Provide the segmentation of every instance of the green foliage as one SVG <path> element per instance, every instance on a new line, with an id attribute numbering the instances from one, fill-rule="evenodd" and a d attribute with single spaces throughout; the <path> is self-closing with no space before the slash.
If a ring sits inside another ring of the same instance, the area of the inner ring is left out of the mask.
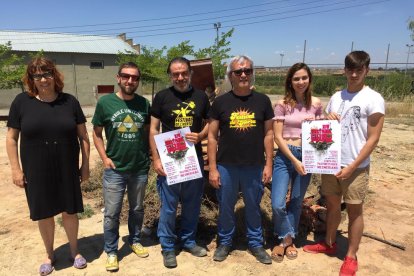
<path id="1" fill-rule="evenodd" d="M 10 42 L 3 45 L 0 44 L 0 89 L 8 89 L 18 87 L 22 87 L 22 83 L 21 79 L 24 73 L 25 67 L 23 64 L 23 58 L 11 52 L 12 47 Z"/>
<path id="2" fill-rule="evenodd" d="M 346 85 L 346 79 L 344 76 L 332 75 L 314 75 L 313 78 L 313 93 L 316 95 L 323 95 L 330 96 L 336 91 L 343 89 Z"/>
<path id="3" fill-rule="evenodd" d="M 366 79 L 366 84 L 375 90 L 381 93 L 385 100 L 403 100 L 414 93 L 414 88 L 412 87 L 412 83 L 414 79 L 412 74 L 405 74 L 401 72 L 393 72 L 393 73 L 377 76 L 379 77 L 370 77 Z"/>
<path id="4" fill-rule="evenodd" d="M 167 50 L 166 59 L 168 62 L 174 58 L 179 57 L 190 56 L 194 56 L 194 46 L 188 44 L 191 42 L 188 40 L 187 40 L 180 43 L 176 46 L 174 46 Z M 166 70 L 166 68 L 163 69 Z"/>
<path id="5" fill-rule="evenodd" d="M 118 53 L 117 63 L 120 64 L 127 62 L 133 62 L 137 63 L 140 68 L 141 72 L 141 79 L 145 84 L 145 82 L 150 83 L 160 81 L 166 78 L 165 74 L 165 70 L 166 62 L 165 53 L 166 47 L 159 49 L 149 48 L 144 46 L 141 50 L 141 54 L 139 55 L 132 52 L 122 53 Z"/>
<path id="6" fill-rule="evenodd" d="M 414 94 L 414 71 L 409 69 L 407 73 L 397 70 L 393 72 L 377 72 L 373 74 L 369 74 L 366 78 L 365 83 L 373 89 L 381 93 L 386 100 L 403 100 Z M 346 87 L 346 76 L 325 74 L 326 75 L 313 75 L 313 94 L 319 96 L 330 96 L 335 92 L 340 90 Z M 258 92 L 269 94 L 284 94 L 284 88 L 283 84 L 285 76 L 282 76 L 274 74 L 258 74 L 256 76 L 255 87 Z"/>
<path id="7" fill-rule="evenodd" d="M 45 56 L 44 50 L 42 48 L 41 50 L 35 53 L 29 53 L 29 55 L 31 59 L 43 57 Z"/>
<path id="8" fill-rule="evenodd" d="M 92 217 L 95 213 L 94 209 L 88 204 L 87 203 L 84 207 L 84 212 L 80 213 L 77 214 L 77 215 L 80 220 Z M 62 227 L 63 225 L 63 221 L 61 216 L 60 216 L 56 218 L 56 222 L 58 225 Z"/>
<path id="9" fill-rule="evenodd" d="M 194 53 L 195 58 L 198 59 L 207 58 L 211 58 L 213 64 L 213 68 L 214 74 L 215 79 L 220 78 L 224 78 L 225 70 L 223 60 L 227 59 L 231 56 L 229 54 L 231 50 L 229 38 L 233 35 L 234 29 L 234 28 L 225 33 L 223 32 L 218 40 L 215 38 L 215 44 L 209 47 L 200 49 Z"/>
<path id="10" fill-rule="evenodd" d="M 139 55 L 132 52 L 123 53 L 119 52 L 117 59 L 118 64 L 131 61 L 136 63 L 139 65 L 141 72 L 141 77 L 143 84 L 168 83 L 169 81 L 166 71 L 169 61 L 174 58 L 182 56 L 199 59 L 204 58 L 211 58 L 213 65 L 213 70 L 215 78 L 224 78 L 225 71 L 223 61 L 224 60 L 230 57 L 229 52 L 231 51 L 229 38 L 233 35 L 234 29 L 222 34 L 218 41 L 216 37 L 214 45 L 194 51 L 194 46 L 190 45 L 190 41 L 186 40 L 168 49 L 165 45 L 160 49 L 143 46 Z"/>
<path id="11" fill-rule="evenodd" d="M 414 41 L 414 20 L 410 20 L 412 19 L 408 20 L 408 28 L 411 32 L 411 36 L 410 34 L 412 40 Z"/>

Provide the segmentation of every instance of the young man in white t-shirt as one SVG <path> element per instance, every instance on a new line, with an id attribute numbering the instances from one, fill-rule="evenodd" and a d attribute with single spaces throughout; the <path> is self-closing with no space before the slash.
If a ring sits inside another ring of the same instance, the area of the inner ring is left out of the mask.
<path id="1" fill-rule="evenodd" d="M 345 73 L 347 80 L 347 89 L 335 93 L 331 98 L 326 109 L 327 118 L 331 120 L 338 120 L 341 124 L 341 169 L 336 175 L 322 175 L 322 183 L 321 192 L 326 197 L 327 205 L 327 228 L 325 240 L 316 244 L 304 246 L 304 251 L 312 253 L 318 253 L 335 254 L 337 249 L 336 241 L 336 232 L 341 219 L 341 201 L 343 197 L 349 217 L 348 232 L 349 245 L 345 259 L 340 271 L 340 275 L 354 275 L 358 269 L 358 264 L 356 255 L 362 235 L 364 226 L 363 217 L 363 203 L 368 190 L 370 155 L 378 143 L 383 126 L 385 110 L 384 100 L 381 95 L 364 84 L 366 76 L 369 71 L 370 56 L 363 51 L 353 51 L 345 57 Z"/>

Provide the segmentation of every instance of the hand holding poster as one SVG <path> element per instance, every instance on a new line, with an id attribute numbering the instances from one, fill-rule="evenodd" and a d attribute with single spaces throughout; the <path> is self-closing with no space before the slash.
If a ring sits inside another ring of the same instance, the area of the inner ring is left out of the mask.
<path id="1" fill-rule="evenodd" d="M 195 145 L 185 139 L 185 133 L 191 132 L 189 127 L 188 127 L 156 135 L 154 137 L 158 152 L 160 156 L 162 165 L 167 175 L 166 177 L 168 185 L 179 183 L 190 180 L 201 178 L 202 175 L 195 148 Z"/>
<path id="2" fill-rule="evenodd" d="M 335 174 L 340 170 L 341 150 L 341 130 L 339 122 L 335 120 L 316 120 L 314 121 L 306 121 L 302 122 L 302 163 L 307 173 Z"/>

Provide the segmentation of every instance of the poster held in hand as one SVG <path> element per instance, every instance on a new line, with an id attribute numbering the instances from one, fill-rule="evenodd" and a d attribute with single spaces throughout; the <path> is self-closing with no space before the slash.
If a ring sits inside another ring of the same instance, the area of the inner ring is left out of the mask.
<path id="1" fill-rule="evenodd" d="M 185 133 L 191 132 L 188 126 L 185 128 L 179 129 L 155 135 L 154 137 L 158 152 L 160 156 L 162 165 L 167 176 L 166 177 L 168 185 L 171 185 L 195 179 L 203 177 L 198 160 L 194 144 L 185 139 Z"/>
<path id="2" fill-rule="evenodd" d="M 312 121 L 306 121 L 302 122 L 302 163 L 307 173 L 336 174 L 341 168 L 341 128 L 339 122 L 335 120 L 316 120 Z"/>

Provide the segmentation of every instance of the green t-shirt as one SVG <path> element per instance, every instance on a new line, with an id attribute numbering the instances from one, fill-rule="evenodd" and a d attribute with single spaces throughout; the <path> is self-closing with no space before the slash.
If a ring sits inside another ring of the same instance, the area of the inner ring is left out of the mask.
<path id="1" fill-rule="evenodd" d="M 114 93 L 104 96 L 99 99 L 92 121 L 93 125 L 104 127 L 107 142 L 106 151 L 107 156 L 114 162 L 117 171 L 122 172 L 130 172 L 146 174 L 148 171 L 150 163 L 149 155 L 148 132 L 144 127 L 150 123 L 150 105 L 148 100 L 141 96 L 136 94 L 132 100 L 122 100 Z"/>

